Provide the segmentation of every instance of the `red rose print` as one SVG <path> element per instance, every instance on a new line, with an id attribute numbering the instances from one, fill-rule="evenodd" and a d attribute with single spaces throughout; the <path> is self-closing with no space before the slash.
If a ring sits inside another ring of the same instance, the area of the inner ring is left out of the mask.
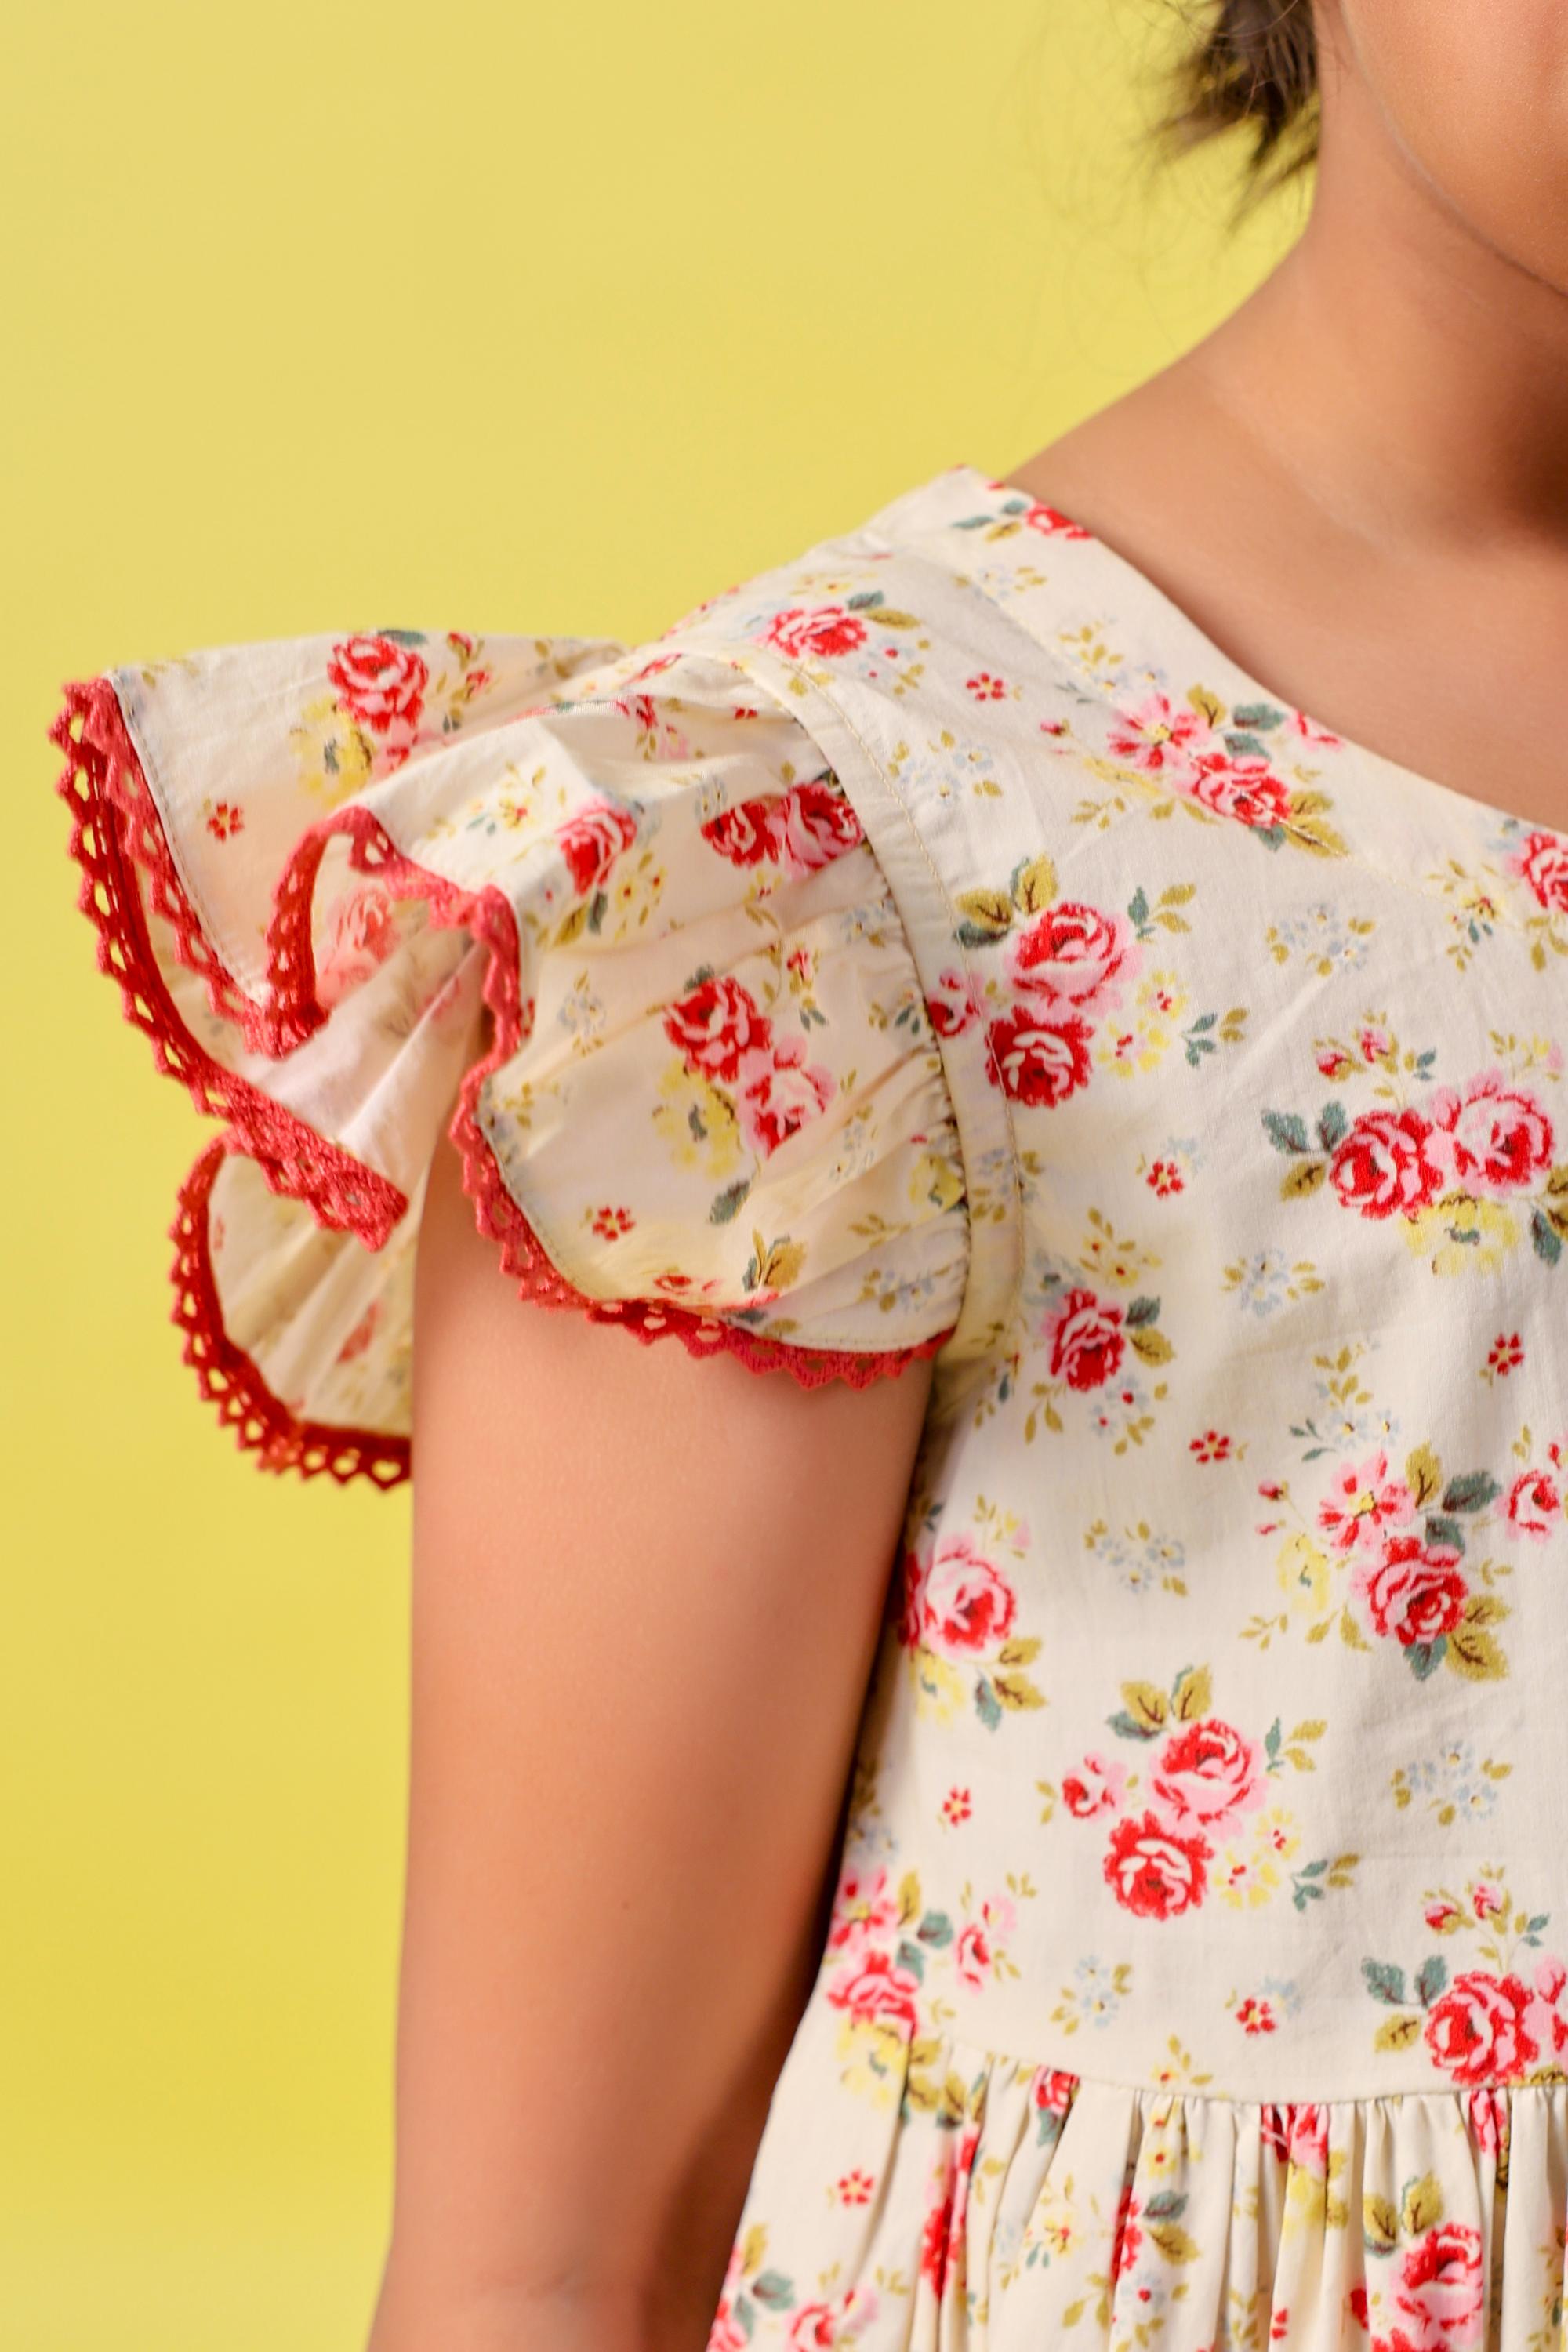
<path id="1" fill-rule="evenodd" d="M 326 670 L 343 708 L 374 732 L 384 735 L 397 723 L 410 732 L 417 724 L 428 679 L 427 665 L 417 652 L 383 635 L 360 634 L 334 646 Z"/>
<path id="2" fill-rule="evenodd" d="M 1364 1215 L 1382 1218 L 1396 1213 L 1411 1217 L 1431 1202 L 1442 1189 L 1445 1172 L 1433 1150 L 1433 1129 L 1429 1122 L 1411 1108 L 1400 1110 L 1380 1109 L 1364 1113 L 1354 1121 L 1335 1150 L 1330 1164 L 1330 1180 L 1343 1206 L 1357 1208 Z"/>
<path id="3" fill-rule="evenodd" d="M 1112 2278 L 1119 2278 L 1132 2267 L 1142 2245 L 1142 2231 L 1136 2222 L 1142 2209 L 1142 2201 L 1133 2196 L 1131 2181 L 1123 2184 L 1114 2224 L 1111 2271 Z"/>
<path id="4" fill-rule="evenodd" d="M 1268 1786 L 1260 1746 L 1218 1718 L 1209 1717 L 1187 1724 L 1165 1742 L 1151 1781 L 1152 1794 L 1175 1829 L 1228 1829 L 1262 1803 Z"/>
<path id="5" fill-rule="evenodd" d="M 1510 2108 L 1506 2093 L 1493 2084 L 1471 2089 L 1466 2102 L 1466 2110 L 1470 2136 L 1478 2150 L 1499 2160 L 1506 2152 L 1510 2137 Z"/>
<path id="6" fill-rule="evenodd" d="M 559 827 L 556 836 L 577 894 L 585 895 L 606 877 L 616 859 L 637 841 L 636 817 L 628 808 L 603 800 L 577 811 Z"/>
<path id="7" fill-rule="evenodd" d="M 380 1318 L 381 1302 L 374 1299 L 339 1348 L 335 1360 L 341 1362 L 351 1360 L 364 1351 L 368 1346 Z"/>
<path id="8" fill-rule="evenodd" d="M 1115 1376 L 1126 1349 L 1121 1307 L 1099 1300 L 1088 1288 L 1070 1289 L 1049 1327 L 1051 1375 L 1079 1392 L 1098 1388 Z"/>
<path id="9" fill-rule="evenodd" d="M 1154 1812 L 1147 1811 L 1140 1818 L 1128 1817 L 1115 1826 L 1102 1870 L 1119 1902 L 1137 1915 L 1164 1921 L 1201 1904 L 1205 1885 L 1205 1865 L 1213 1851 L 1201 1836 L 1181 1836 L 1164 1825 Z"/>
<path id="10" fill-rule="evenodd" d="M 1047 503 L 1036 501 L 1029 505 L 1022 518 L 1026 526 L 1046 535 L 1058 536 L 1071 540 L 1087 541 L 1090 535 L 1088 530 Z"/>
<path id="11" fill-rule="evenodd" d="M 990 1024 L 987 1034 L 994 1067 L 1008 1097 L 1026 1104 L 1055 1107 L 1088 1082 L 1090 1072 L 1089 1047 L 1093 1033 L 1089 1024 L 1076 1014 L 1062 1013 L 1052 1019 L 1021 1003 Z"/>
<path id="12" fill-rule="evenodd" d="M 850 803 L 829 780 L 818 778 L 795 785 L 776 803 L 773 822 L 778 856 L 794 872 L 804 873 L 824 866 L 859 845 L 864 837 L 858 815 Z"/>
<path id="13" fill-rule="evenodd" d="M 762 634 L 761 642 L 773 645 L 791 658 L 812 657 L 826 660 L 851 651 L 863 643 L 868 634 L 866 621 L 839 605 L 831 604 L 811 609 L 791 608 L 775 614 Z"/>
<path id="14" fill-rule="evenodd" d="M 1221 753 L 1202 753 L 1194 763 L 1198 773 L 1191 787 L 1193 798 L 1217 814 L 1254 828 L 1268 829 L 1284 821 L 1289 814 L 1289 798 L 1287 785 L 1271 772 L 1266 760 L 1254 756 L 1233 759 Z"/>
<path id="15" fill-rule="evenodd" d="M 961 1929 L 954 1947 L 955 1971 L 960 1980 L 973 1989 L 978 1989 L 984 1985 L 991 1971 L 995 1955 L 988 1925 L 973 1919 Z"/>
<path id="16" fill-rule="evenodd" d="M 1124 1795 L 1128 1776 L 1127 1768 L 1119 1761 L 1087 1753 L 1079 1766 L 1063 1777 L 1061 1791 L 1064 1802 L 1075 1818 L 1087 1819 L 1104 1811 L 1114 1811 Z"/>
<path id="17" fill-rule="evenodd" d="M 939 1539 L 923 1586 L 921 1629 L 926 1646 L 952 1658 L 994 1654 L 1013 1629 L 1016 1610 L 1016 1591 L 999 1569 L 981 1554 L 970 1536 L 959 1534 Z"/>
<path id="18" fill-rule="evenodd" d="M 1074 2074 L 1064 2070 L 1042 2066 L 1033 2076 L 1030 2092 L 1030 2104 L 1038 2112 L 1064 2116 L 1069 2111 L 1080 2079 Z"/>
<path id="19" fill-rule="evenodd" d="M 774 1044 L 771 1059 L 740 1074 L 738 1105 L 742 1129 L 752 1148 L 765 1157 L 774 1151 L 826 1108 L 835 1091 L 835 1079 L 828 1068 L 806 1064 L 806 1041 L 796 1036 Z"/>
<path id="20" fill-rule="evenodd" d="M 1400 1536 L 1387 1541 L 1381 1562 L 1363 1561 L 1352 1582 L 1364 1603 L 1373 1630 L 1381 1636 L 1394 1635 L 1404 1648 L 1437 1639 L 1459 1622 L 1469 1588 L 1458 1568 L 1459 1553 L 1450 1546 L 1426 1542 L 1417 1536 Z"/>
<path id="21" fill-rule="evenodd" d="M 926 998 L 926 1009 L 934 1034 L 940 1037 L 958 1034 L 978 1018 L 984 1018 L 985 1004 L 984 987 L 978 975 L 972 975 L 950 967 L 938 974 L 935 992 Z"/>
<path id="22" fill-rule="evenodd" d="M 828 779 L 818 778 L 795 786 L 784 793 L 754 796 L 705 822 L 700 830 L 712 847 L 738 866 L 750 866 L 768 860 L 800 875 L 822 867 L 860 844 L 864 837 L 855 809 Z"/>
<path id="23" fill-rule="evenodd" d="M 395 950 L 399 937 L 393 899 L 384 888 L 374 883 L 351 887 L 333 900 L 327 912 L 323 937 L 316 950 L 316 992 L 319 1002 L 329 1009 L 365 978 Z"/>
<path id="24" fill-rule="evenodd" d="M 900 1608 L 898 1624 L 898 1638 L 900 1645 L 911 1651 L 921 1645 L 923 1632 L 924 1589 L 924 1564 L 920 1554 L 912 1549 L 906 1549 L 902 1558 Z"/>
<path id="25" fill-rule="evenodd" d="M 830 2003 L 847 2011 L 857 2022 L 889 2022 L 912 2029 L 916 2023 L 919 1984 L 911 1973 L 897 1966 L 887 1953 L 872 1951 L 845 1969 L 826 1995 Z"/>
<path id="26" fill-rule="evenodd" d="M 1507 1086 L 1500 1073 L 1494 1070 L 1470 1080 L 1461 1091 L 1446 1090 L 1433 1097 L 1430 1107 L 1436 1129 L 1434 1150 L 1446 1151 L 1453 1180 L 1468 1189 L 1505 1191 L 1525 1185 L 1551 1165 L 1553 1143 L 1552 1124 L 1531 1096 Z"/>
<path id="27" fill-rule="evenodd" d="M 1422 2233 L 1404 2255 L 1394 2301 L 1397 2336 L 1407 2336 L 1413 2352 L 1456 2352 L 1477 2342 L 1483 2315 L 1484 2285 L 1480 2231 L 1467 2224 L 1452 2221 L 1437 2223 Z"/>
<path id="28" fill-rule="evenodd" d="M 1551 913 L 1568 912 L 1568 837 L 1540 831 L 1531 833 L 1512 863 L 1513 868 L 1524 880 L 1542 908 Z"/>
<path id="29" fill-rule="evenodd" d="M 1126 919 L 1079 902 L 1064 901 L 1055 904 L 1009 939 L 1005 960 L 1017 988 L 1080 1010 L 1110 1008 L 1119 1001 L 1121 982 L 1136 975 L 1142 958 Z"/>
<path id="30" fill-rule="evenodd" d="M 1529 1469 L 1515 1479 L 1510 1490 L 1506 1506 L 1507 1523 L 1512 1533 L 1544 1539 L 1563 1515 L 1563 1495 L 1552 1475 L 1545 1469 Z"/>
<path id="31" fill-rule="evenodd" d="M 1513 2081 L 1523 2075 L 1539 2056 L 1539 2043 L 1531 2027 L 1535 1998 L 1519 1976 L 1510 1973 L 1500 1978 L 1481 1969 L 1461 1973 L 1426 2012 L 1424 2035 L 1435 2062 L 1460 2085 L 1475 2084 L 1489 2078 Z"/>
<path id="32" fill-rule="evenodd" d="M 926 2213 L 921 2240 L 921 2272 L 941 2299 L 957 2273 L 963 2251 L 968 2186 L 979 2140 L 979 2126 L 966 2124 L 952 2160 L 952 2169 L 944 2175 L 939 2174 L 933 2185 L 935 2193 Z"/>
<path id="33" fill-rule="evenodd" d="M 681 1054 L 688 1069 L 719 1081 L 731 1082 L 738 1076 L 743 1061 L 772 1048 L 772 1023 L 763 1014 L 750 992 L 731 975 L 708 978 L 669 1005 L 662 1015 L 664 1031 Z"/>
<path id="34" fill-rule="evenodd" d="M 700 829 L 704 839 L 721 856 L 740 868 L 771 860 L 775 855 L 774 813 L 777 795 L 761 795 L 743 800 L 704 822 Z"/>

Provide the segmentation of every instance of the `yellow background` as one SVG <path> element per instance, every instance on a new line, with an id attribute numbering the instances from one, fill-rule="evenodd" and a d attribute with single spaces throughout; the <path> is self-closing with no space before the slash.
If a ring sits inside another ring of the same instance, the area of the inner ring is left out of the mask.
<path id="1" fill-rule="evenodd" d="M 13 10 L 3 100 L 5 569 L 6 1215 L 6 1569 L 0 1671 L 0 2347 L 32 2352 L 361 2352 L 390 2194 L 392 2039 L 405 1770 L 406 1488 L 395 1496 L 258 1474 L 200 1402 L 168 1317 L 173 1193 L 207 1130 L 121 1017 L 76 900 L 48 727 L 62 678 L 211 644 L 399 620 L 411 625 L 638 637 L 960 459 L 1000 474 L 1193 341 L 1259 277 L 1299 225 L 1292 199 L 1233 235 L 1224 157 L 1157 177 L 1139 144 L 1152 70 L 1177 27 L 1167 0 L 904 0 L 898 8 L 744 7 L 731 0 L 547 9 L 523 5 L 79 5 Z"/>

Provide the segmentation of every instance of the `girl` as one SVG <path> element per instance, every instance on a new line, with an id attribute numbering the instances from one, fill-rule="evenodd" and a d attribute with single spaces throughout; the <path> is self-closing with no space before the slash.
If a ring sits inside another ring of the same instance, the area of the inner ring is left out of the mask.
<path id="1" fill-rule="evenodd" d="M 1568 2129 L 1568 775 L 1557 709 L 1568 638 L 1568 18 L 1552 0 L 1225 0 L 1197 32 L 1174 118 L 1189 132 L 1252 126 L 1257 170 L 1313 173 L 1305 232 L 1258 292 L 1182 360 L 1001 476 L 959 462 L 638 646 L 385 629 L 205 652 L 72 686 L 57 729 L 102 956 L 163 1066 L 225 1121 L 181 1193 L 177 1307 L 201 1385 L 263 1467 L 397 1481 L 416 1433 L 412 1762 L 395 2216 L 371 2352 L 768 2352 L 1499 2347 L 1563 2344 Z"/>

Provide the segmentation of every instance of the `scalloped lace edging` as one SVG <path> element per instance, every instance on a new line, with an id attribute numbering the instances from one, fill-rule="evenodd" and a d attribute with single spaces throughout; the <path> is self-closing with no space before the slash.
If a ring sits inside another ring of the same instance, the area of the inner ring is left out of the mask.
<path id="1" fill-rule="evenodd" d="M 67 755 L 57 788 L 73 812 L 68 851 L 82 877 L 78 904 L 98 930 L 98 967 L 119 982 L 123 1016 L 148 1038 L 159 1070 L 184 1084 L 199 1111 L 228 1122 L 184 1180 L 174 1221 L 174 1311 L 203 1393 L 262 1468 L 368 1477 L 385 1489 L 410 1475 L 412 1448 L 404 1436 L 300 1420 L 269 1391 L 255 1361 L 226 1335 L 206 1230 L 206 1202 L 224 1155 L 237 1149 L 254 1160 L 271 1191 L 306 1204 L 321 1225 L 352 1234 L 370 1249 L 383 1248 L 410 1205 L 401 1188 L 322 1136 L 238 1073 L 226 1069 L 185 1026 L 169 992 L 148 927 L 147 906 L 166 923 L 178 961 L 204 982 L 214 1012 L 237 1027 L 249 1050 L 281 1059 L 331 1017 L 317 995 L 310 910 L 317 873 L 331 839 L 346 835 L 351 865 L 425 905 L 433 924 L 463 928 L 488 950 L 481 994 L 494 1019 L 490 1048 L 465 1072 L 447 1133 L 461 1156 L 463 1186 L 520 1297 L 619 1325 L 645 1343 L 677 1337 L 693 1356 L 732 1353 L 751 1370 L 784 1370 L 806 1389 L 837 1381 L 858 1389 L 941 1350 L 952 1330 L 892 1350 L 858 1351 L 799 1347 L 669 1301 L 599 1299 L 578 1290 L 552 1264 L 505 1181 L 476 1113 L 482 1084 L 526 1039 L 532 1008 L 521 999 L 520 941 L 512 906 L 494 884 L 469 891 L 405 856 L 371 811 L 350 802 L 304 831 L 279 878 L 267 935 L 268 1001 L 247 999 L 228 974 L 187 896 L 110 677 L 68 684 L 49 737 Z"/>

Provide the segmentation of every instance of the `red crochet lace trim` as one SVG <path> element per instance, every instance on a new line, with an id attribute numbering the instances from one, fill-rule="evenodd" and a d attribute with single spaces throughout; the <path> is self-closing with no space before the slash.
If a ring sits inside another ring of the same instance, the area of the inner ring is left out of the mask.
<path id="1" fill-rule="evenodd" d="M 181 1185 L 170 1236 L 177 1244 L 170 1274 L 175 1295 L 171 1318 L 184 1332 L 184 1360 L 195 1370 L 202 1396 L 216 1408 L 221 1423 L 234 1429 L 240 1449 L 256 1452 L 258 1467 L 276 1472 L 294 1470 L 306 1478 L 324 1472 L 342 1485 L 362 1475 L 382 1487 L 394 1487 L 410 1475 L 411 1450 L 407 1437 L 308 1420 L 296 1415 L 271 1391 L 251 1357 L 229 1338 L 225 1327 L 211 1260 L 207 1204 L 219 1171 L 231 1150 L 243 1148 L 232 1132 L 218 1135 L 205 1148 Z"/>
<path id="2" fill-rule="evenodd" d="M 206 1234 L 206 1202 L 225 1151 L 241 1149 L 256 1160 L 271 1190 L 307 1203 L 320 1222 L 380 1249 L 408 1209 L 401 1189 L 313 1130 L 242 1076 L 220 1065 L 179 1018 L 148 929 L 147 903 L 167 922 L 179 962 L 204 981 L 214 1010 L 238 1027 L 248 1048 L 277 1058 L 303 1042 L 330 1017 L 316 993 L 310 909 L 316 877 L 330 840 L 345 835 L 352 866 L 424 905 L 436 925 L 464 928 L 489 950 L 482 993 L 493 1017 L 491 1047 L 465 1072 L 448 1133 L 461 1154 L 464 1186 L 521 1297 L 622 1326 L 645 1343 L 675 1336 L 696 1356 L 730 1351 L 753 1370 L 784 1370 L 808 1389 L 837 1379 L 857 1389 L 939 1352 L 956 1326 L 910 1346 L 874 1352 L 802 1348 L 669 1301 L 605 1301 L 578 1291 L 553 1265 L 505 1182 L 476 1112 L 485 1078 L 517 1052 L 533 1018 L 521 998 L 521 950 L 512 906 L 494 885 L 470 892 L 403 855 L 372 812 L 351 802 L 304 831 L 279 880 L 268 935 L 268 1001 L 260 1005 L 244 996 L 222 964 L 186 895 L 110 677 L 69 684 L 50 735 L 68 755 L 58 788 L 74 810 L 69 851 L 84 876 L 78 904 L 98 927 L 98 964 L 120 982 L 124 1015 L 150 1039 L 159 1068 L 185 1083 L 198 1108 L 230 1124 L 197 1160 L 182 1188 L 175 1223 L 175 1314 L 203 1391 L 261 1466 L 396 1485 L 410 1470 L 406 1439 L 301 1422 L 268 1391 L 257 1366 L 225 1333 Z M 137 869 L 148 877 L 145 905 Z"/>
<path id="3" fill-rule="evenodd" d="M 201 929 L 176 873 L 156 808 L 109 679 L 68 685 L 65 704 L 49 732 L 68 755 L 58 788 L 74 810 L 69 852 L 83 875 L 78 904 L 98 928 L 98 966 L 119 981 L 125 1017 L 149 1038 L 160 1069 L 185 1084 L 200 1111 L 229 1120 L 274 1192 L 308 1202 L 321 1224 L 354 1233 L 371 1247 L 381 1247 L 407 1209 L 400 1188 L 311 1129 L 244 1077 L 224 1067 L 185 1026 L 171 997 L 151 936 L 137 867 L 149 876 L 148 899 L 170 922 L 180 962 L 204 979 L 216 1006 L 235 988 Z"/>

